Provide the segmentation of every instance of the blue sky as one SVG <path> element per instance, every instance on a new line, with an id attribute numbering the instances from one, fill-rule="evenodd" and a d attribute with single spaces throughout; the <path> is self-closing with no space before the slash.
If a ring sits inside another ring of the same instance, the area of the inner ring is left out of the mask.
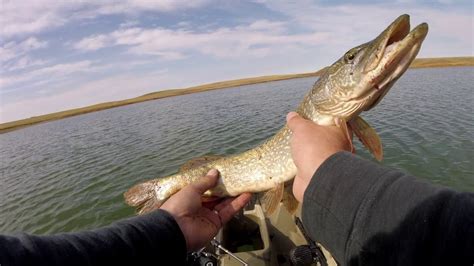
<path id="1" fill-rule="evenodd" d="M 0 89 L 0 122 L 4 122 L 109 101 L 138 96 L 149 92 L 195 85 L 216 81 L 263 75 L 314 71 L 332 63 L 347 50 L 374 37 L 399 15 L 406 13 L 411 15 L 412 26 L 427 21 L 431 29 L 418 57 L 473 56 L 473 1 L 352 1 L 270 1 L 154 0 L 97 1 L 93 0 L 71 1 L 44 0 L 40 1 L 12 1 L 0 0 L 0 60 L 1 64 Z"/>

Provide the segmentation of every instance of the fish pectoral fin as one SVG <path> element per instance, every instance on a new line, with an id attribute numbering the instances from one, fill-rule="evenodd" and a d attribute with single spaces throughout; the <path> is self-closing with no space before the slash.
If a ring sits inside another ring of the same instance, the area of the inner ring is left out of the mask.
<path id="1" fill-rule="evenodd" d="M 352 154 L 353 153 L 355 153 L 355 149 L 352 140 L 352 135 L 349 130 L 349 128 L 345 119 L 339 117 L 335 117 L 337 118 L 334 118 L 335 125 L 341 129 L 345 135 L 350 145 Z"/>
<path id="2" fill-rule="evenodd" d="M 284 184 L 282 183 L 280 184 L 279 184 L 275 187 L 274 188 L 267 191 L 259 194 L 259 200 L 263 210 L 264 210 L 266 216 L 270 216 L 276 209 L 281 201 L 283 197 L 284 188 Z"/>
<path id="3" fill-rule="evenodd" d="M 382 144 L 380 138 L 375 130 L 364 120 L 360 116 L 356 116 L 356 117 L 349 121 L 349 123 L 354 133 L 359 139 L 366 148 L 372 153 L 376 160 L 381 161 L 383 158 L 383 149 Z"/>
<path id="4" fill-rule="evenodd" d="M 293 182 L 293 178 L 292 180 L 285 183 L 284 188 L 282 202 L 285 207 L 289 213 L 293 215 L 296 211 L 299 205 L 299 203 L 294 196 L 293 191 L 292 193 Z"/>

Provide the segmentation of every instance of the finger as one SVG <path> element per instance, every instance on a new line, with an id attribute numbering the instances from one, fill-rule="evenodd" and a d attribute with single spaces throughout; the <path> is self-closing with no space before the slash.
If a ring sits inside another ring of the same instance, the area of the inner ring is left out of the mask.
<path id="1" fill-rule="evenodd" d="M 227 198 L 225 199 L 221 202 L 215 206 L 214 207 L 213 209 L 217 211 L 218 211 L 222 210 L 225 206 L 229 205 L 235 198 L 236 197 L 230 197 L 232 198 Z"/>
<path id="2" fill-rule="evenodd" d="M 223 224 L 227 223 L 233 216 L 247 204 L 250 200 L 252 195 L 249 193 L 243 193 L 220 209 L 218 212 L 219 215 Z"/>
<path id="3" fill-rule="evenodd" d="M 301 203 L 303 200 L 302 194 L 301 191 L 303 184 L 301 183 L 305 183 L 297 176 L 296 176 L 293 183 L 292 191 L 294 196 L 297 200 L 297 201 Z"/>
<path id="4" fill-rule="evenodd" d="M 201 199 L 202 206 L 208 209 L 212 209 L 211 210 L 215 209 L 216 206 L 223 202 L 224 199 L 222 198 L 218 198 L 214 200 L 210 201 L 205 201 Z"/>
<path id="5" fill-rule="evenodd" d="M 201 178 L 196 182 L 192 184 L 192 186 L 197 193 L 202 194 L 209 189 L 215 186 L 217 182 L 219 173 L 216 169 L 212 169 L 202 178 Z"/>
<path id="6" fill-rule="evenodd" d="M 289 112 L 286 117 L 286 121 L 289 122 L 289 120 L 290 120 L 295 117 L 299 116 L 299 114 L 293 111 L 291 112 Z"/>
<path id="7" fill-rule="evenodd" d="M 287 124 L 289 128 L 292 132 L 294 132 L 298 126 L 308 120 L 306 120 L 299 115 L 299 114 L 295 112 L 291 112 L 289 113 L 288 113 L 286 118 Z"/>

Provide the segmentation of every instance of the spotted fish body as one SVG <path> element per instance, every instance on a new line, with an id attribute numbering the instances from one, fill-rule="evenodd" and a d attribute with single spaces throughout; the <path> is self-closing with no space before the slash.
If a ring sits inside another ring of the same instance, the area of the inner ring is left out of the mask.
<path id="1" fill-rule="evenodd" d="M 317 81 L 298 107 L 297 112 L 302 116 L 320 125 L 337 125 L 347 129 L 346 124 L 353 125 L 352 129 L 358 129 L 357 125 L 369 126 L 358 115 L 363 111 L 373 108 L 383 97 L 397 80 L 406 70 L 418 52 L 425 37 L 428 29 L 427 24 L 423 23 L 410 32 L 409 15 L 403 15 L 398 18 L 374 40 L 350 50 L 326 70 L 325 74 Z M 206 162 L 198 166 L 189 168 L 174 175 L 145 182 L 134 186 L 124 194 L 126 202 L 130 205 L 139 207 L 139 213 L 148 212 L 160 206 L 165 200 L 185 186 L 196 181 L 213 168 L 219 171 L 220 177 L 216 187 L 206 192 L 207 196 L 225 197 L 238 195 L 244 192 L 260 192 L 272 189 L 292 179 L 296 174 L 296 167 L 291 157 L 290 148 L 291 131 L 285 126 L 274 135 L 274 136 L 255 148 L 237 155 L 230 156 Z M 377 140 L 371 144 L 370 140 L 375 135 L 374 131 L 363 131 L 355 130 L 356 134 L 369 149 L 374 150 L 380 149 L 380 145 Z"/>

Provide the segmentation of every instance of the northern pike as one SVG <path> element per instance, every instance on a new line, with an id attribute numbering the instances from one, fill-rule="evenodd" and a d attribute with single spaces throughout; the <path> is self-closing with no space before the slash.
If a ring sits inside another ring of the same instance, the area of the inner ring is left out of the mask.
<path id="1" fill-rule="evenodd" d="M 296 110 L 301 116 L 320 125 L 336 125 L 345 130 L 350 141 L 348 126 L 374 156 L 380 161 L 383 155 L 381 141 L 373 129 L 358 115 L 363 111 L 369 110 L 376 106 L 405 71 L 416 56 L 428 31 L 428 25 L 424 22 L 410 31 L 410 18 L 406 14 L 399 17 L 393 22 L 377 37 L 371 41 L 351 49 L 327 69 L 306 95 Z M 290 138 L 292 133 L 286 125 L 273 136 L 260 145 L 241 154 L 224 157 L 214 157 L 202 158 L 192 162 L 173 175 L 148 181 L 135 185 L 124 194 L 125 200 L 129 205 L 138 207 L 138 213 L 144 213 L 157 208 L 167 199 L 185 186 L 199 179 L 211 169 L 216 168 L 220 174 L 217 186 L 207 191 L 203 196 L 224 197 L 235 196 L 245 192 L 267 192 L 267 210 L 274 209 L 283 197 L 283 183 L 293 180 L 297 171 L 290 152 Z"/>

